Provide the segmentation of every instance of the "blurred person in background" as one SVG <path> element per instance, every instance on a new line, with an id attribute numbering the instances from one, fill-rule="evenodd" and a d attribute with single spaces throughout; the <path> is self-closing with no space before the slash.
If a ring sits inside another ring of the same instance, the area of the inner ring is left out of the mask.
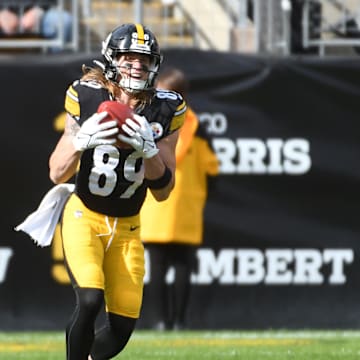
<path id="1" fill-rule="evenodd" d="M 49 1 L 39 3 L 35 1 L 18 0 L 14 0 L 8 3 L 11 5 L 0 5 L 0 34 L 7 36 L 11 36 L 25 34 L 39 35 L 49 39 L 53 39 L 57 37 L 59 30 L 59 17 L 62 17 L 63 29 L 63 36 L 64 42 L 69 42 L 72 37 L 72 15 L 67 11 L 57 9 L 57 0 L 47 0 Z M 61 50 L 57 48 L 51 48 L 50 52 L 57 52 Z"/>
<path id="2" fill-rule="evenodd" d="M 147 307 L 151 307 L 153 328 L 158 330 L 173 329 L 184 329 L 186 325 L 186 313 L 188 305 L 191 285 L 190 280 L 197 248 L 203 243 L 203 213 L 208 192 L 208 180 L 215 177 L 218 173 L 218 160 L 209 143 L 204 130 L 194 112 L 188 105 L 183 126 L 180 130 L 178 142 L 176 148 L 176 183 L 171 195 L 166 201 L 158 203 L 149 192 L 140 214 L 142 223 L 141 236 L 149 255 L 151 279 L 145 290 L 145 300 Z M 169 67 L 159 74 L 157 82 L 157 89 L 176 98 L 176 93 L 180 93 L 186 98 L 188 87 L 188 82 L 185 75 L 180 69 Z M 173 267 L 175 271 L 175 279 L 171 287 L 166 284 L 166 277 L 168 270 Z"/>

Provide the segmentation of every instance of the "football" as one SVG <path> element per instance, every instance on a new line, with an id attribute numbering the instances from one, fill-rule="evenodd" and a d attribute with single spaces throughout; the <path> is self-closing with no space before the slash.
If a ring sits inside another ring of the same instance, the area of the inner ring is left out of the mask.
<path id="1" fill-rule="evenodd" d="M 102 102 L 99 106 L 97 110 L 98 113 L 106 111 L 108 114 L 104 119 L 99 122 L 107 122 L 105 121 L 117 120 L 117 125 L 119 129 L 119 134 L 124 134 L 122 135 L 128 136 L 122 129 L 122 124 L 124 124 L 127 118 L 133 118 L 133 111 L 128 105 L 114 101 L 109 100 Z M 115 146 L 122 148 L 131 148 L 130 145 L 123 142 L 118 139 Z"/>
<path id="2" fill-rule="evenodd" d="M 106 111 L 109 115 L 100 122 L 104 122 L 112 120 L 116 120 L 118 124 L 119 132 L 120 133 L 126 135 L 123 131 L 121 127 L 125 122 L 126 118 L 133 118 L 133 111 L 128 105 L 114 101 L 109 100 L 102 102 L 99 106 L 97 110 L 98 113 Z"/>

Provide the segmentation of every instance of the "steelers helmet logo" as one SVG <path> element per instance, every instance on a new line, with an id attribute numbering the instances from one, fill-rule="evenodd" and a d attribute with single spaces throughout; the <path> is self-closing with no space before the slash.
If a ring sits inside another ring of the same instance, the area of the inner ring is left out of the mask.
<path id="1" fill-rule="evenodd" d="M 151 126 L 154 138 L 155 139 L 156 139 L 160 138 L 163 134 L 164 131 L 162 125 L 160 123 L 156 122 L 153 122 L 149 124 Z"/>

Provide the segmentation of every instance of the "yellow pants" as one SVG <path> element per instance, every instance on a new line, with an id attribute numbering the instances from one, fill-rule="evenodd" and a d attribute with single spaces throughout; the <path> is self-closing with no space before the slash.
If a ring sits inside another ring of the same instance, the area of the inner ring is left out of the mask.
<path id="1" fill-rule="evenodd" d="M 144 249 L 140 237 L 140 224 L 139 215 L 123 218 L 114 218 L 89 210 L 74 193 L 65 206 L 62 224 L 62 232 L 64 255 L 75 286 L 86 288 L 95 288 L 104 290 L 107 311 L 120 315 L 133 318 L 138 318 L 140 313 L 143 291 L 144 263 Z"/>

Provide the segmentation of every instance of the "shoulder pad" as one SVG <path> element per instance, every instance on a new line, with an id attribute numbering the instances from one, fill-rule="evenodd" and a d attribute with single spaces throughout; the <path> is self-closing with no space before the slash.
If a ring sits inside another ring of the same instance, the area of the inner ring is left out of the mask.
<path id="1" fill-rule="evenodd" d="M 166 129 L 165 134 L 166 135 L 170 134 L 180 128 L 184 122 L 185 115 L 186 109 L 186 104 L 182 96 L 178 93 L 174 91 L 165 90 L 157 89 L 152 103 L 146 114 L 150 122 L 153 121 L 161 123 L 164 127 Z"/>
<path id="2" fill-rule="evenodd" d="M 85 120 L 95 112 L 96 112 L 99 104 L 105 100 L 110 100 L 110 95 L 107 90 L 97 83 L 93 81 L 88 81 L 76 80 L 69 87 L 66 92 L 65 105 L 65 110 L 76 120 L 81 123 Z"/>

